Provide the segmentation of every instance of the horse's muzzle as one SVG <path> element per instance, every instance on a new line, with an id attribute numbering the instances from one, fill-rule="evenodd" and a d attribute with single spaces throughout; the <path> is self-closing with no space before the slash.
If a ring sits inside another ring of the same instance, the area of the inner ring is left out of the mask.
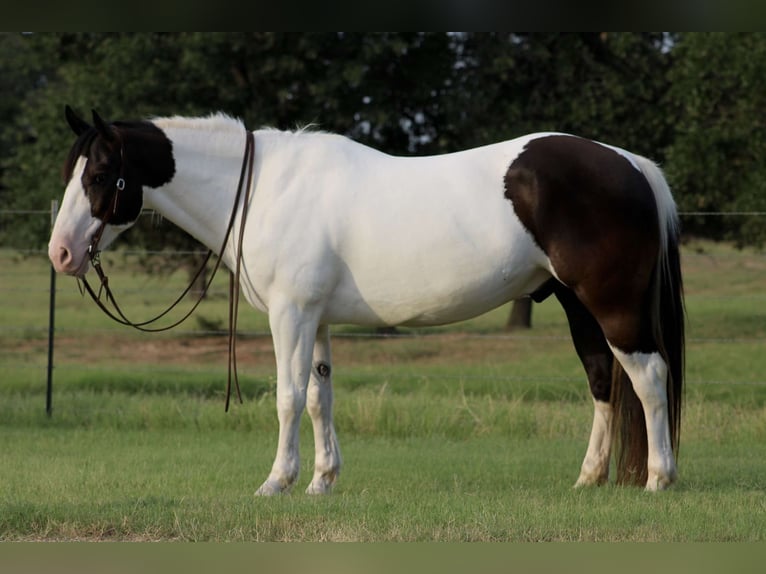
<path id="1" fill-rule="evenodd" d="M 51 242 L 48 252 L 50 260 L 56 272 L 78 277 L 82 277 L 89 269 L 90 265 L 87 251 L 76 251 L 64 243 Z"/>

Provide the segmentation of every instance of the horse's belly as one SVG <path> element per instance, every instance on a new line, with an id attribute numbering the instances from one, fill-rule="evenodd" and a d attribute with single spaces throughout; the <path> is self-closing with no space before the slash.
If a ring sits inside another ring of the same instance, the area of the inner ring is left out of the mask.
<path id="1" fill-rule="evenodd" d="M 480 273 L 467 271 L 464 275 L 457 270 L 444 274 L 412 271 L 410 273 L 378 275 L 375 281 L 359 283 L 359 277 L 347 276 L 341 281 L 327 305 L 324 320 L 329 323 L 349 323 L 371 325 L 391 325 L 426 326 L 450 323 L 475 317 L 509 301 L 532 292 L 551 276 L 545 268 L 528 264 L 515 267 L 501 266 Z"/>
<path id="2" fill-rule="evenodd" d="M 533 291 L 543 283 L 550 275 L 541 269 L 522 278 L 518 277 L 515 281 L 509 282 L 507 278 L 472 286 L 466 289 L 455 291 L 439 298 L 434 298 L 419 301 L 422 310 L 404 320 L 396 319 L 397 324 L 409 326 L 424 326 L 445 324 L 468 319 L 485 313 L 513 299 L 527 294 Z"/>

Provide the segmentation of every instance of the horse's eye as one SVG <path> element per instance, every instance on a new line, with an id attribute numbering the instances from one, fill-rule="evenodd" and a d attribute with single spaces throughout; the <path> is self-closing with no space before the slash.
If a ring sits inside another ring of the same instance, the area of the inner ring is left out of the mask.
<path id="1" fill-rule="evenodd" d="M 106 175 L 102 173 L 101 173 L 94 175 L 94 183 L 98 185 L 104 185 L 106 182 Z"/>

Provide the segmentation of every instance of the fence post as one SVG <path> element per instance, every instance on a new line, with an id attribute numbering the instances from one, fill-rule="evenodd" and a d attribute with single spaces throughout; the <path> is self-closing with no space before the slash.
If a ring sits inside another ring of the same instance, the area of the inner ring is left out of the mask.
<path id="1" fill-rule="evenodd" d="M 49 418 L 52 416 L 52 386 L 53 364 L 55 311 L 56 272 L 51 263 L 50 272 L 49 320 L 48 337 L 47 387 L 46 385 L 46 412 Z M 51 229 L 54 226 L 58 211 L 59 203 L 55 198 L 51 203 Z"/>

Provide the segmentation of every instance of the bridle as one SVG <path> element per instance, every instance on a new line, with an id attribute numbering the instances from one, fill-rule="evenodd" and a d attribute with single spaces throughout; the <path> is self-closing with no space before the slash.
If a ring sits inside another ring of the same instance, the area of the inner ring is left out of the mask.
<path id="1" fill-rule="evenodd" d="M 116 212 L 119 194 L 125 189 L 126 181 L 124 175 L 124 148 L 119 133 L 121 166 L 119 176 L 115 183 L 115 191 L 98 228 L 92 237 L 87 252 L 91 263 L 99 278 L 100 284 L 97 295 L 84 276 L 79 278 L 90 296 L 99 308 L 109 317 L 117 323 L 145 332 L 161 332 L 169 330 L 183 323 L 198 307 L 212 283 L 219 268 L 236 219 L 236 214 L 241 199 L 242 209 L 234 270 L 230 272 L 229 293 L 228 375 L 225 404 L 225 410 L 228 411 L 230 401 L 232 378 L 235 384 L 238 398 L 241 404 L 242 398 L 237 375 L 236 356 L 236 338 L 243 238 L 249 199 L 249 192 L 252 182 L 255 144 L 252 132 L 248 130 L 242 166 L 234 202 L 224 237 L 213 271 L 192 307 L 179 319 L 169 325 L 158 327 L 151 326 L 166 315 L 179 304 L 190 291 L 197 280 L 202 274 L 213 253 L 210 249 L 188 286 L 168 308 L 154 317 L 144 321 L 136 322 L 128 319 L 121 309 L 114 296 L 100 261 L 100 251 L 98 247 L 107 224 Z M 115 311 L 110 310 L 101 299 L 103 293 Z"/>

